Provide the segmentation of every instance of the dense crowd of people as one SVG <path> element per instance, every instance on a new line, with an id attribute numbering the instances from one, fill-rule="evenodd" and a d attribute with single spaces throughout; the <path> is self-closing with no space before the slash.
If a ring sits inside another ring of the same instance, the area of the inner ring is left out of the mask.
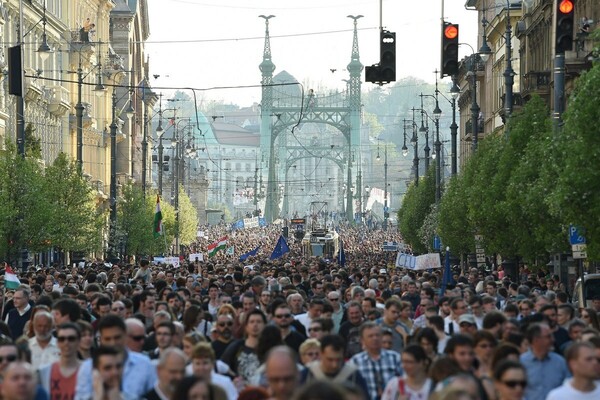
<path id="1" fill-rule="evenodd" d="M 246 400 L 272 399 L 325 400 L 425 400 L 600 399 L 600 299 L 596 299 L 592 308 L 574 309 L 559 277 L 522 268 L 513 281 L 501 272 L 465 267 L 455 273 L 456 284 L 441 288 L 443 269 L 420 271 L 395 268 L 395 252 L 382 251 L 383 242 L 402 241 L 397 232 L 341 226 L 340 233 L 345 253 L 345 261 L 303 256 L 299 242 L 290 236 L 290 251 L 277 259 L 269 257 L 281 233 L 278 226 L 231 231 L 224 226 L 203 228 L 204 236 L 190 248 L 190 253 L 203 253 L 203 260 L 186 261 L 184 257 L 177 268 L 143 259 L 137 262 L 113 264 L 98 261 L 70 266 L 33 267 L 17 273 L 21 285 L 12 289 L 6 272 L 0 331 L 0 396 L 5 400 L 51 399 Z M 207 245 L 226 235 L 235 255 L 223 250 L 213 257 L 207 256 Z M 257 254 L 241 261 L 237 257 L 260 246 Z"/>

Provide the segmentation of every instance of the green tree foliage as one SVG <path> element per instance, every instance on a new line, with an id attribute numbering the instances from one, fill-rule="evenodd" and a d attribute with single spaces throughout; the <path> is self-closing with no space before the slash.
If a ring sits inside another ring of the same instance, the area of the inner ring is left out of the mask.
<path id="1" fill-rule="evenodd" d="M 523 111 L 515 116 L 510 122 L 510 145 L 519 147 L 512 152 L 519 155 L 511 164 L 512 171 L 506 189 L 506 204 L 509 211 L 507 217 L 511 235 L 508 239 L 515 243 L 515 252 L 511 255 L 518 255 L 529 261 L 534 261 L 540 256 L 544 257 L 550 253 L 566 249 L 566 231 L 558 216 L 551 213 L 549 198 L 559 172 L 556 168 L 556 146 L 547 107 L 541 98 L 535 96 L 526 105 Z"/>
<path id="2" fill-rule="evenodd" d="M 420 180 L 418 185 L 412 184 L 409 187 L 398 212 L 398 219 L 399 229 L 406 243 L 410 245 L 414 252 L 421 253 L 427 252 L 427 243 L 424 243 L 419 233 L 427 216 L 431 210 L 431 206 L 435 201 L 435 170 L 432 166 L 426 176 Z"/>
<path id="3" fill-rule="evenodd" d="M 77 164 L 64 153 L 60 153 L 51 166 L 46 169 L 44 175 L 44 191 L 48 207 L 51 211 L 48 217 L 48 227 L 49 239 L 52 245 L 66 251 L 91 251 L 100 250 L 102 241 L 102 227 L 105 215 L 97 209 L 91 188 L 85 179 L 78 171 Z"/>
<path id="4" fill-rule="evenodd" d="M 154 245 L 153 227 L 154 215 L 154 210 L 152 201 L 146 201 L 144 194 L 140 186 L 135 185 L 130 181 L 125 184 L 122 189 L 122 195 L 118 203 L 118 214 L 117 219 L 118 227 L 117 231 L 120 239 L 125 241 L 125 246 L 126 252 L 130 255 L 149 255 Z M 150 199 L 156 202 L 156 196 L 147 195 Z"/>
<path id="5" fill-rule="evenodd" d="M 197 211 L 184 189 L 181 185 L 179 191 L 179 228 L 180 244 L 187 246 L 197 239 L 196 238 L 198 225 L 198 216 Z"/>
<path id="6" fill-rule="evenodd" d="M 448 246 L 453 253 L 458 254 L 464 254 L 474 252 L 474 229 L 469 218 L 468 211 L 468 201 L 470 197 L 470 185 L 472 181 L 474 169 L 469 163 L 459 175 L 452 177 L 441 199 L 439 209 L 439 225 L 438 230 L 444 246 Z"/>
<path id="7" fill-rule="evenodd" d="M 102 227 L 103 217 L 96 208 L 92 192 L 84 178 L 79 174 L 75 165 L 65 154 L 60 154 L 53 163 L 44 170 L 33 150 L 24 158 L 18 155 L 13 144 L 8 143 L 7 148 L 0 156 L 0 203 L 0 254 L 11 260 L 15 260 L 19 249 L 27 249 L 31 251 L 43 251 L 52 247 L 64 251 L 95 251 L 100 249 L 102 237 Z"/>
<path id="8" fill-rule="evenodd" d="M 596 62 L 592 69 L 585 73 L 578 79 L 574 90 L 570 97 L 567 109 L 563 117 L 564 121 L 564 128 L 558 134 L 558 144 L 557 149 L 560 153 L 557 162 L 560 173 L 552 198 L 553 211 L 567 224 L 571 223 L 585 228 L 588 247 L 588 256 L 597 260 L 600 256 L 600 170 L 596 164 L 600 157 L 600 108 L 598 104 L 600 97 L 600 64 Z"/>

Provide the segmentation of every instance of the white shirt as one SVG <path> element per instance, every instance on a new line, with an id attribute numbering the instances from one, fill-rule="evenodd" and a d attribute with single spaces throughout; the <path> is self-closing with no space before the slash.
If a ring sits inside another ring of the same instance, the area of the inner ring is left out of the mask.
<path id="1" fill-rule="evenodd" d="M 569 380 L 561 386 L 551 391 L 546 398 L 546 400 L 562 400 L 566 399 L 581 400 L 595 400 L 600 399 L 600 385 L 596 384 L 596 388 L 590 392 L 582 392 L 572 387 L 571 380 Z"/>
<path id="2" fill-rule="evenodd" d="M 304 313 L 295 316 L 295 320 L 299 321 L 305 327 L 307 334 L 311 323 L 311 319 L 308 314 L 309 313 Z"/>
<path id="3" fill-rule="evenodd" d="M 232 381 L 229 377 L 216 373 L 213 370 L 211 373 L 211 383 L 222 388 L 227 395 L 228 400 L 237 400 L 238 396 L 238 392 Z"/>
<path id="4" fill-rule="evenodd" d="M 28 340 L 28 345 L 31 352 L 31 364 L 35 370 L 52 363 L 59 361 L 60 357 L 60 351 L 57 345 L 57 341 L 55 337 L 52 337 L 48 345 L 44 348 L 41 347 L 35 336 Z"/>

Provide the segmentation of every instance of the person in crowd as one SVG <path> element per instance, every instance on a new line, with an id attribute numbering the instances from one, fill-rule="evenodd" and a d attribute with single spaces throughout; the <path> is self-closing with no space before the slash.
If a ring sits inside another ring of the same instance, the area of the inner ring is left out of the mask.
<path id="1" fill-rule="evenodd" d="M 299 349 L 299 355 L 301 364 L 305 366 L 314 361 L 318 360 L 320 355 L 320 344 L 319 340 L 315 339 L 306 339 L 301 345 Z"/>
<path id="2" fill-rule="evenodd" d="M 234 340 L 233 334 L 234 326 L 234 319 L 232 315 L 228 314 L 221 314 L 217 316 L 216 322 L 214 326 L 214 332 L 213 339 L 211 342 L 214 351 L 217 358 L 220 358 L 229 344 Z"/>
<path id="3" fill-rule="evenodd" d="M 300 383 L 304 385 L 316 381 L 323 380 L 340 384 L 349 382 L 360 387 L 365 398 L 369 393 L 366 382 L 354 363 L 344 363 L 344 352 L 345 346 L 343 338 L 337 335 L 328 335 L 322 339 L 321 344 L 319 360 L 309 363 L 301 373 Z"/>
<path id="4" fill-rule="evenodd" d="M 588 342 L 578 342 L 570 346 L 566 352 L 566 359 L 568 367 L 572 374 L 572 378 L 550 392 L 546 398 L 548 400 L 577 399 L 595 399 L 600 398 L 600 384 L 596 383 L 600 380 L 600 370 L 599 366 L 600 362 L 597 355 L 597 350 L 595 346 Z"/>
<path id="5" fill-rule="evenodd" d="M 175 334 L 176 330 L 175 325 L 171 322 L 162 322 L 156 327 L 155 334 L 157 345 L 156 349 L 155 349 L 149 353 L 150 360 L 156 360 L 160 357 L 160 353 L 173 345 L 173 338 Z"/>
<path id="6" fill-rule="evenodd" d="M 278 346 L 271 349 L 267 356 L 265 364 L 265 373 L 269 390 L 273 400 L 286 400 L 291 399 L 298 389 L 299 381 L 299 372 L 296 361 L 296 354 L 287 346 Z"/>
<path id="7" fill-rule="evenodd" d="M 297 353 L 300 347 L 300 346 L 306 337 L 293 329 L 291 323 L 293 319 L 293 316 L 289 307 L 286 302 L 282 302 L 278 305 L 274 307 L 273 314 L 273 323 L 279 328 L 281 336 L 285 344 L 290 347 Z M 311 328 L 309 326 L 309 334 Z"/>
<path id="8" fill-rule="evenodd" d="M 324 305 L 322 298 L 314 298 L 310 301 L 308 310 L 306 313 L 295 316 L 295 319 L 301 323 L 304 327 L 307 333 L 310 326 L 311 321 L 315 319 L 320 317 L 323 311 Z"/>
<path id="9" fill-rule="evenodd" d="M 527 379 L 527 374 L 524 366 L 520 362 L 513 360 L 504 360 L 497 365 L 493 372 L 494 387 L 495 387 L 497 396 L 496 397 L 497 400 L 523 400 L 525 391 L 528 384 Z"/>
<path id="10" fill-rule="evenodd" d="M 27 286 L 21 284 L 15 291 L 12 299 L 14 307 L 6 315 L 5 321 L 8 325 L 13 340 L 15 340 L 23 334 L 25 325 L 30 319 L 32 307 L 29 303 L 31 292 Z"/>
<path id="11" fill-rule="evenodd" d="M 365 380 L 367 384 L 369 397 L 372 399 L 380 399 L 385 388 L 386 383 L 393 378 L 402 374 L 402 366 L 400 354 L 395 351 L 383 349 L 382 344 L 382 328 L 374 322 L 369 321 L 362 324 L 360 331 L 361 341 L 364 351 L 353 356 L 350 362 L 354 363 Z"/>
<path id="12" fill-rule="evenodd" d="M 42 367 L 55 362 L 59 360 L 60 356 L 60 350 L 57 344 L 57 339 L 53 335 L 54 324 L 52 315 L 46 311 L 38 311 L 33 318 L 33 328 L 35 336 L 28 340 L 28 346 L 31 353 L 31 360 L 33 368 L 37 370 Z"/>
<path id="13" fill-rule="evenodd" d="M 344 339 L 346 344 L 345 357 L 349 358 L 361 351 L 359 329 L 364 319 L 362 308 L 358 302 L 353 301 L 347 304 L 346 312 L 347 314 L 347 320 L 341 325 L 339 333 L 342 338 Z"/>
<path id="14" fill-rule="evenodd" d="M 39 369 L 39 375 L 40 383 L 48 394 L 50 399 L 60 398 L 66 400 L 73 400 L 75 396 L 77 374 L 80 364 L 78 357 L 78 351 L 81 338 L 81 330 L 77 324 L 71 322 L 67 322 L 58 326 L 56 339 L 60 352 L 60 360 Z"/>
<path id="15" fill-rule="evenodd" d="M 380 326 L 389 330 L 393 333 L 393 350 L 400 354 L 403 348 L 410 331 L 409 327 L 408 327 L 399 321 L 402 302 L 395 298 L 391 298 L 386 301 L 383 316 L 375 321 Z"/>
<path id="16" fill-rule="evenodd" d="M 152 390 L 157 380 L 155 368 L 148 357 L 139 353 L 133 351 L 129 351 L 126 347 L 126 327 L 125 322 L 120 316 L 110 314 L 100 319 L 98 326 L 98 330 L 100 337 L 100 346 L 105 349 L 107 348 L 114 348 L 117 352 L 110 361 L 113 364 L 119 364 L 122 371 L 122 390 L 127 396 L 140 397 Z M 93 358 L 93 360 L 87 360 L 82 363 L 77 374 L 77 386 L 75 400 L 86 400 L 93 396 L 94 392 L 94 386 L 92 369 L 98 370 L 98 357 Z M 95 356 L 98 350 L 94 351 Z M 144 374 L 139 372 L 144 370 Z"/>
<path id="17" fill-rule="evenodd" d="M 561 385 L 564 380 L 570 376 L 566 363 L 563 357 L 552 351 L 554 347 L 554 337 L 548 324 L 544 323 L 533 323 L 527 328 L 526 337 L 530 345 L 530 350 L 520 356 L 520 361 L 526 367 L 528 385 L 524 396 L 529 400 L 544 400 L 550 391 Z"/>
<path id="18" fill-rule="evenodd" d="M 158 378 L 152 389 L 143 397 L 147 400 L 171 400 L 175 390 L 185 375 L 185 370 L 186 358 L 184 353 L 179 349 L 175 347 L 170 347 L 161 352 L 156 369 L 156 374 Z"/>
<path id="19" fill-rule="evenodd" d="M 427 399 L 432 390 L 433 386 L 433 380 L 427 376 L 431 361 L 422 347 L 417 344 L 410 344 L 404 349 L 401 357 L 401 361 L 404 372 L 402 376 L 394 377 L 388 381 L 380 400 L 393 400 L 405 398 L 412 399 Z"/>
<path id="20" fill-rule="evenodd" d="M 246 383 L 250 381 L 251 378 L 260 364 L 256 351 L 260 335 L 267 322 L 266 316 L 259 309 L 253 308 L 246 314 L 243 327 L 244 329 L 245 337 L 232 342 L 227 348 L 220 359 L 228 364 L 231 370 Z"/>
<path id="21" fill-rule="evenodd" d="M 216 386 L 197 376 L 189 376 L 183 378 L 179 383 L 171 399 L 175 400 L 227 400 L 226 394 L 220 387 Z"/>
<path id="22" fill-rule="evenodd" d="M 146 337 L 146 333 L 144 324 L 140 320 L 136 318 L 129 318 L 125 320 L 127 335 L 126 342 L 128 350 L 136 352 L 141 353 L 143 349 L 144 341 Z"/>
<path id="23" fill-rule="evenodd" d="M 0 394 L 3 400 L 32 400 L 35 398 L 36 388 L 35 371 L 31 364 L 21 361 L 16 361 L 9 364 L 6 368 L 3 375 L 3 381 L 0 387 Z"/>
<path id="24" fill-rule="evenodd" d="M 227 395 L 227 400 L 236 400 L 238 396 L 238 392 L 236 388 L 229 377 L 220 374 L 215 371 L 215 366 L 216 360 L 214 351 L 209 343 L 205 342 L 199 342 L 194 348 L 192 352 L 192 365 L 193 375 L 203 379 L 222 389 Z"/>

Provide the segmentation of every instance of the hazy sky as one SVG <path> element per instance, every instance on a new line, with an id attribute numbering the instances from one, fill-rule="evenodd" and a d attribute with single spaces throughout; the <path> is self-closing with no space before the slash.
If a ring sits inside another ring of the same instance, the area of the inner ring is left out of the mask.
<path id="1" fill-rule="evenodd" d="M 262 60 L 265 24 L 260 14 L 277 16 L 270 20 L 272 59 L 276 67 L 275 74 L 285 70 L 309 87 L 323 86 L 342 89 L 348 76 L 346 67 L 350 60 L 352 40 L 352 21 L 347 15 L 364 15 L 359 21 L 359 45 L 362 64 L 366 66 L 379 62 L 379 0 L 148 0 L 151 36 L 146 46 L 150 59 L 150 73 L 161 75 L 158 79 L 151 78 L 153 87 L 167 96 L 173 91 L 167 88 L 191 87 L 201 89 L 227 86 L 234 87 L 260 84 L 261 77 L 258 66 Z M 430 82 L 434 81 L 434 70 L 439 68 L 442 0 L 383 0 L 383 28 L 397 33 L 397 79 L 407 76 L 415 76 Z M 470 43 L 474 48 L 477 41 L 477 12 L 464 9 L 465 0 L 445 0 L 445 14 L 446 21 L 460 24 L 460 41 Z M 260 101 L 260 87 L 206 90 L 202 95 L 207 100 L 223 100 L 244 106 Z M 460 58 L 471 53 L 471 49 L 461 45 Z M 364 84 L 362 88 L 369 88 L 373 84 Z"/>

